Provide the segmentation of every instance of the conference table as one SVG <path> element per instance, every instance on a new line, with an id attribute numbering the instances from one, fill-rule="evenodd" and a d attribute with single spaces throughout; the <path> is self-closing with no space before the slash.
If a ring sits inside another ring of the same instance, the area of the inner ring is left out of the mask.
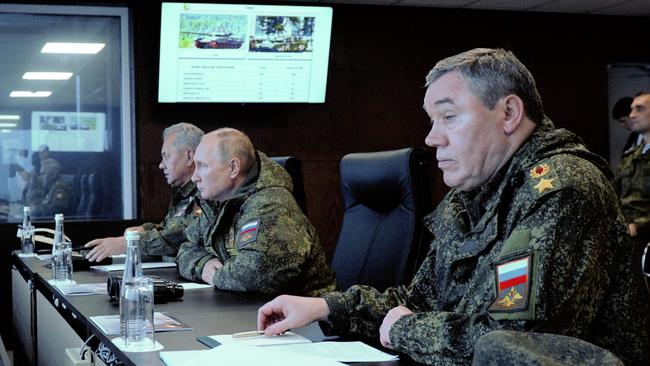
<path id="1" fill-rule="evenodd" d="M 20 257 L 16 251 L 12 256 L 12 284 L 14 324 L 19 348 L 27 355 L 27 362 L 36 365 L 65 365 L 66 348 L 80 348 L 85 342 L 94 351 L 102 342 L 126 365 L 164 365 L 156 351 L 143 354 L 123 353 L 110 340 L 116 336 L 106 336 L 89 317 L 120 314 L 118 304 L 110 301 L 107 295 L 66 296 L 47 281 L 51 278 L 51 271 L 47 266 L 47 262 L 34 257 Z M 265 295 L 222 291 L 213 288 L 187 289 L 181 300 L 155 305 L 155 311 L 168 314 L 192 327 L 192 331 L 156 332 L 155 339 L 165 347 L 162 351 L 204 350 L 209 348 L 198 341 L 197 337 L 256 330 L 256 317 L 258 308 L 273 297 Z M 108 273 L 96 270 L 74 271 L 74 280 L 78 283 L 106 283 Z M 181 282 L 176 268 L 144 269 L 145 276 L 155 275 L 163 279 Z M 293 331 L 315 342 L 326 340 L 317 323 Z M 415 363 L 402 355 L 401 360 L 370 363 L 355 363 L 355 365 L 371 365 L 394 366 L 411 365 Z M 109 272 L 120 277 L 122 272 Z"/>

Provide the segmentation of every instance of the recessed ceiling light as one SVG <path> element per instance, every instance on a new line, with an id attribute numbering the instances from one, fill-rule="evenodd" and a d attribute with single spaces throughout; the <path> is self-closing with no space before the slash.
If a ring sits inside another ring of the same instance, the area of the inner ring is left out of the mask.
<path id="1" fill-rule="evenodd" d="M 71 43 L 51 42 L 47 42 L 42 49 L 40 53 L 52 53 L 75 54 L 95 54 L 104 48 L 105 44 L 103 43 Z"/>
<path id="2" fill-rule="evenodd" d="M 20 120 L 20 116 L 18 115 L 0 115 L 0 120 Z"/>
<path id="3" fill-rule="evenodd" d="M 36 92 L 28 91 L 11 91 L 10 93 L 10 97 L 48 97 L 53 93 L 50 91 L 34 91 Z"/>
<path id="4" fill-rule="evenodd" d="M 13 128 L 17 127 L 17 123 L 0 122 L 0 128 Z"/>
<path id="5" fill-rule="evenodd" d="M 69 72 L 25 72 L 22 79 L 33 80 L 67 80 L 74 74 Z"/>

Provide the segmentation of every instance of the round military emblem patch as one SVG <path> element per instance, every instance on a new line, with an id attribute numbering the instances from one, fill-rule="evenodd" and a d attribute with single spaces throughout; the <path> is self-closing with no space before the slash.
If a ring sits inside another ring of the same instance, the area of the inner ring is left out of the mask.
<path id="1" fill-rule="evenodd" d="M 533 178 L 538 178 L 542 177 L 547 174 L 550 170 L 550 169 L 549 165 L 544 163 L 536 166 L 530 170 L 530 176 Z"/>

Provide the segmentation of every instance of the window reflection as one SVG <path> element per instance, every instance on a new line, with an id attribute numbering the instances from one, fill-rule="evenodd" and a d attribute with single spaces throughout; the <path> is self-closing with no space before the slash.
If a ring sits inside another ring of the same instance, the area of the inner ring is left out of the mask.
<path id="1" fill-rule="evenodd" d="M 124 44 L 122 14 L 114 8 L 111 16 L 111 8 L 73 7 L 38 7 L 48 14 L 33 14 L 16 5 L 0 5 L 0 46 L 4 50 L 0 62 L 0 152 L 0 222 L 21 222 L 23 205 L 32 206 L 33 219 L 52 221 L 55 213 L 64 213 L 67 219 L 111 219 L 132 218 L 132 151 L 123 148 L 124 142 L 130 140 L 131 121 L 125 96 L 129 89 L 128 76 L 125 53 L 129 46 Z M 76 15 L 57 14 L 68 11 Z"/>

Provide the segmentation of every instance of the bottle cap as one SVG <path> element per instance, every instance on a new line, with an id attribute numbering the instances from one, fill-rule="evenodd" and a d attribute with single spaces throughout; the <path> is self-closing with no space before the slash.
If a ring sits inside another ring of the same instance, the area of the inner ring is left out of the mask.
<path id="1" fill-rule="evenodd" d="M 28 206 L 24 206 L 23 211 L 23 212 L 27 214 L 30 213 L 30 207 Z"/>
<path id="2" fill-rule="evenodd" d="M 64 215 L 62 214 L 55 214 L 55 221 L 63 221 L 64 219 Z"/>
<path id="3" fill-rule="evenodd" d="M 140 240 L 140 235 L 137 231 L 127 230 L 125 234 L 125 238 L 127 241 L 134 240 Z"/>

